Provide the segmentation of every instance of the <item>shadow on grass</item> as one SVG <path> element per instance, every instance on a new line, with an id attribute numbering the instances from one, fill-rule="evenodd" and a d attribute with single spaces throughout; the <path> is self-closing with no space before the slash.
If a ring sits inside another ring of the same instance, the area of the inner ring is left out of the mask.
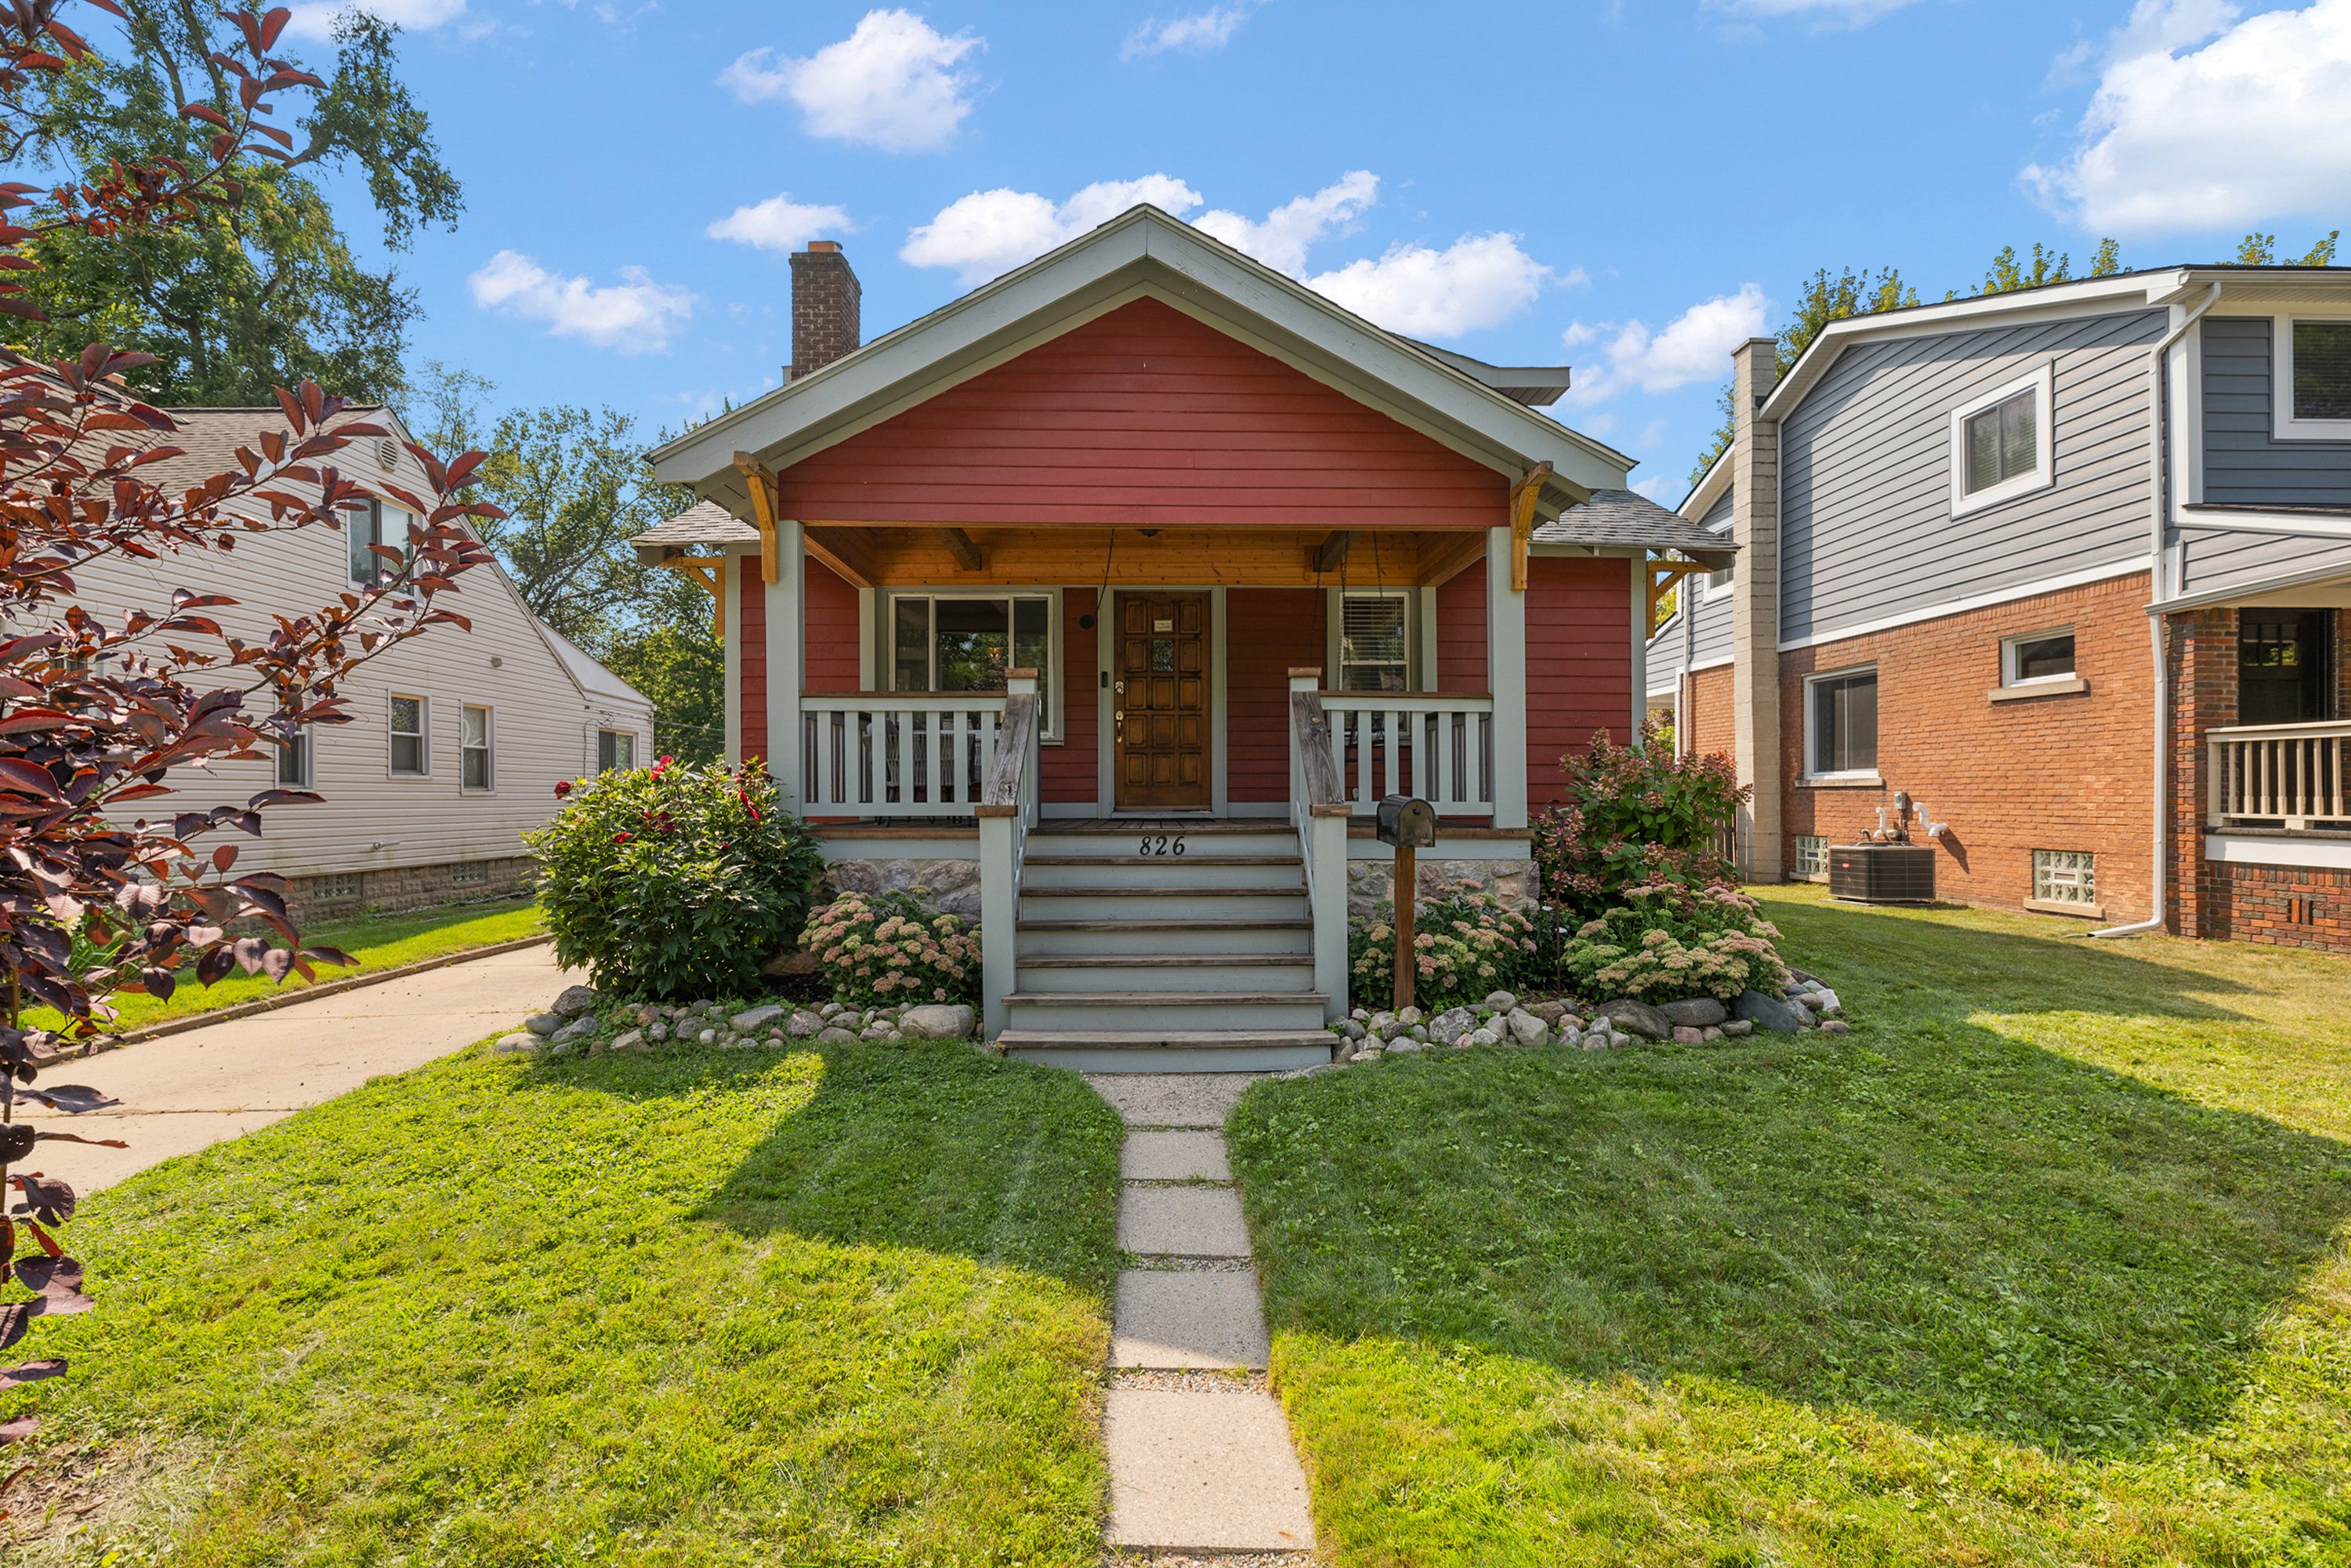
<path id="1" fill-rule="evenodd" d="M 2247 1114 L 2210 1108 L 1963 1021 L 1971 1009 L 2120 1009 L 2110 993 L 2135 988 L 2144 1015 L 2207 1017 L 2180 972 L 2109 951 L 1974 931 L 1863 915 L 1866 933 L 1838 930 L 1834 952 L 1870 967 L 1871 1009 L 1855 1035 L 1614 1053 L 1449 1052 L 1253 1090 L 1231 1124 L 1234 1151 L 1278 1328 L 1478 1345 L 1588 1376 L 1685 1374 L 1727 1379 L 1817 1406 L 1857 1405 L 1895 1419 L 2079 1452 L 2122 1455 L 2212 1423 L 2235 1399 L 2264 1322 L 2296 1290 L 2351 1208 L 2351 1147 Z"/>

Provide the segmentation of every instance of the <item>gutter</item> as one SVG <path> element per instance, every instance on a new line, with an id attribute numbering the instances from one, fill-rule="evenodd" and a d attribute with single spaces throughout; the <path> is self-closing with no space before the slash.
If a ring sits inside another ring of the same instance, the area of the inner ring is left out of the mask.
<path id="1" fill-rule="evenodd" d="M 2152 914 L 2141 922 L 2097 929 L 2087 934 L 2094 938 L 2114 938 L 2162 930 L 2167 926 L 2169 841 L 2168 746 L 2170 702 L 2167 678 L 2163 603 L 2168 595 L 2165 576 L 2168 511 L 2166 486 L 2166 361 L 2168 351 L 2220 299 L 2222 285 L 2216 279 L 2198 304 L 2154 346 L 2149 358 L 2150 601 L 2147 609 L 2153 682 Z"/>

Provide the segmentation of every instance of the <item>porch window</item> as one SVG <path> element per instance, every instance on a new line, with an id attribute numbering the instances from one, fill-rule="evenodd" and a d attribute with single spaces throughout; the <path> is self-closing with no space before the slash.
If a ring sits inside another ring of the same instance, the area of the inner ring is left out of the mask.
<path id="1" fill-rule="evenodd" d="M 2248 609 L 2241 612 L 2239 643 L 2239 724 L 2252 726 L 2322 722 L 2333 717 L 2335 658 L 2332 634 L 2333 612 L 2323 610 L 2283 610 Z"/>
<path id="2" fill-rule="evenodd" d="M 1873 667 L 1813 677 L 1806 688 L 1806 753 L 1809 774 L 1813 777 L 1865 776 L 1876 773 L 1877 762 L 1877 673 Z"/>
<path id="3" fill-rule="evenodd" d="M 1050 595 L 984 595 L 910 594 L 894 597 L 892 611 L 892 689 L 900 692 L 1001 692 L 1010 668 L 1033 667 L 1038 671 L 1042 737 L 1059 738 L 1059 710 L 1054 693 L 1053 601 Z"/>
<path id="4" fill-rule="evenodd" d="M 1403 591 L 1349 592 L 1343 595 L 1339 657 L 1340 689 L 1349 691 L 1405 692 L 1409 688 L 1407 599 Z"/>

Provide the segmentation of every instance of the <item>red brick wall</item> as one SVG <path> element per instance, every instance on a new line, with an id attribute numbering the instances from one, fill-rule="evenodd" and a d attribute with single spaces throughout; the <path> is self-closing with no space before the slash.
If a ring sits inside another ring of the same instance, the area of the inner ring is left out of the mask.
<path id="1" fill-rule="evenodd" d="M 1633 723 L 1631 560 L 1537 556 L 1531 559 L 1526 603 L 1527 757 L 1530 809 L 1541 810 L 1563 795 L 1562 755 L 1587 749 L 1595 732 L 1605 729 L 1619 744 L 1628 740 Z"/>
<path id="2" fill-rule="evenodd" d="M 1689 731 L 1684 747 L 1686 755 L 1732 757 L 1735 748 L 1734 669 L 1728 664 L 1700 671 L 1685 678 L 1684 721 Z"/>
<path id="3" fill-rule="evenodd" d="M 1438 587 L 1436 596 L 1437 666 L 1435 685 L 1439 692 L 1480 693 L 1489 690 L 1486 578 L 1483 561 L 1477 561 L 1460 570 Z"/>
<path id="4" fill-rule="evenodd" d="M 841 693 L 861 691 L 861 633 L 859 590 L 821 563 L 810 557 L 805 559 L 803 629 L 803 691 L 812 693 Z"/>
<path id="5" fill-rule="evenodd" d="M 1783 863 L 1793 863 L 1793 837 L 1808 833 L 1847 843 L 1871 826 L 1896 791 L 1907 791 L 1951 829 L 1938 847 L 1938 890 L 1944 898 L 2015 909 L 2030 898 L 2034 849 L 2089 851 L 2096 856 L 2097 896 L 2108 923 L 2142 919 L 2152 906 L 2152 695 L 2143 573 L 1782 654 L 1782 715 L 1784 776 L 1793 781 L 1802 771 L 1804 675 L 1874 662 L 1879 673 L 1879 787 L 1832 788 L 1790 784 L 1784 818 Z M 2082 693 L 1995 704 L 1987 695 L 1999 685 L 2001 637 L 2067 624 L 2075 632 L 2077 669 L 2089 686 Z"/>
<path id="6" fill-rule="evenodd" d="M 1323 594 L 1319 589 L 1231 589 L 1227 593 L 1227 762 L 1228 800 L 1234 802 L 1278 802 L 1289 800 L 1290 736 L 1288 672 L 1290 668 L 1321 668 L 1325 661 Z"/>
<path id="7" fill-rule="evenodd" d="M 2351 872 L 2320 868 L 2279 866 L 2205 861 L 2197 878 L 2203 922 L 2198 935 L 2217 938 L 2233 938 L 2351 954 Z"/>
<path id="8" fill-rule="evenodd" d="M 739 705 L 741 755 L 743 760 L 767 755 L 768 669 L 764 582 L 757 553 L 736 557 L 739 584 L 737 616 L 728 631 L 739 640 L 740 701 Z"/>

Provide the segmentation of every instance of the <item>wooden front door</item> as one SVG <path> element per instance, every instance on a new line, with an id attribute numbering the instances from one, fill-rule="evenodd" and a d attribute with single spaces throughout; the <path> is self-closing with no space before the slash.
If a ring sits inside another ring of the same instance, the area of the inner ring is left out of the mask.
<path id="1" fill-rule="evenodd" d="M 1213 804 L 1209 775 L 1209 599 L 1206 593 L 1121 592 L 1117 595 L 1118 632 L 1113 690 L 1114 807 L 1122 810 L 1205 810 Z"/>

